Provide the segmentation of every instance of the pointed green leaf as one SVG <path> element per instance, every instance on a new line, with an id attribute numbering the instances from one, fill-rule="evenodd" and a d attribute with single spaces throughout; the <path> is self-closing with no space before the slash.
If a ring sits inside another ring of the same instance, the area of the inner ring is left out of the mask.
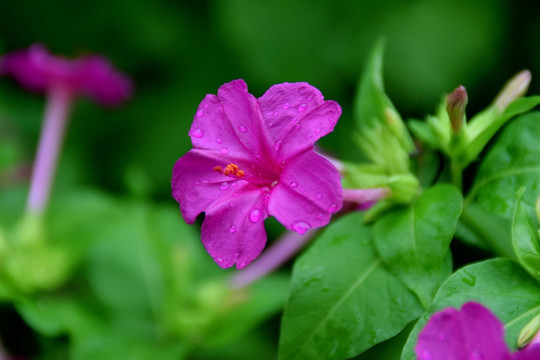
<path id="1" fill-rule="evenodd" d="M 511 348 L 515 348 L 517 338 L 522 328 L 536 315 L 540 312 L 540 284 L 535 280 L 517 264 L 510 260 L 504 259 L 494 259 L 466 266 L 455 273 L 443 284 L 437 293 L 433 302 L 426 313 L 421 317 L 415 326 L 404 348 L 401 360 L 416 360 L 414 349 L 420 332 L 424 327 L 432 314 L 448 307 L 460 308 L 465 303 L 471 301 L 479 302 L 490 309 L 505 325 L 506 341 Z"/>
<path id="2" fill-rule="evenodd" d="M 294 266 L 290 296 L 284 312 L 279 349 L 279 359 L 285 360 L 300 359 L 341 359 L 353 357 L 374 345 L 395 335 L 422 312 L 422 308 L 413 293 L 385 269 L 372 244 L 372 229 L 362 224 L 362 214 L 353 213 L 332 224 L 296 262 Z"/>
<path id="3" fill-rule="evenodd" d="M 426 191 L 405 209 L 395 211 L 387 215 L 375 224 L 375 245 L 385 264 L 391 272 L 412 290 L 416 293 L 425 308 L 429 305 L 439 286 L 451 273 L 451 268 L 446 267 L 444 260 L 449 250 L 449 246 L 455 231 L 458 219 L 462 211 L 463 203 L 461 194 L 454 186 L 443 184 Z"/>
<path id="4" fill-rule="evenodd" d="M 535 277 L 540 277 L 540 238 L 538 230 L 538 221 L 531 219 L 530 215 L 522 205 L 521 196 L 517 201 L 512 224 L 512 239 L 515 252 L 519 261 L 526 270 Z"/>

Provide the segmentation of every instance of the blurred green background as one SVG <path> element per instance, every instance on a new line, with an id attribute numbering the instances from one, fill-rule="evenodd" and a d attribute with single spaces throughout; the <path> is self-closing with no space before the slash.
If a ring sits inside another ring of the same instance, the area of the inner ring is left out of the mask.
<path id="1" fill-rule="evenodd" d="M 169 201 L 171 168 L 175 160 L 190 148 L 187 132 L 195 109 L 206 93 L 215 93 L 221 84 L 236 78 L 245 78 L 253 94 L 259 96 L 274 83 L 306 81 L 319 88 L 327 99 L 337 99 L 345 110 L 335 133 L 322 144 L 341 157 L 355 158 L 350 144 L 351 106 L 357 81 L 367 54 L 378 37 L 382 35 L 387 39 L 384 74 L 388 93 L 404 117 L 422 117 L 433 110 L 440 97 L 462 83 L 469 91 L 469 113 L 486 105 L 510 76 L 523 68 L 529 68 L 533 74 L 532 93 L 539 91 L 534 75 L 540 72 L 540 53 L 536 40 L 540 35 L 538 4 L 498 0 L 437 0 L 332 1 L 294 0 L 253 1 L 243 0 L 207 1 L 136 1 L 120 0 L 85 2 L 50 0 L 46 1 L 0 1 L 0 54 L 24 47 L 36 42 L 44 43 L 54 53 L 70 56 L 92 52 L 108 56 L 116 66 L 133 77 L 136 87 L 134 97 L 123 107 L 116 109 L 102 109 L 86 100 L 79 101 L 73 114 L 62 160 L 58 188 L 64 182 L 91 184 L 122 193 L 131 192 Z M 43 96 L 25 93 L 10 79 L 0 79 L 0 114 L 5 134 L 21 133 L 24 158 L 31 161 L 39 130 Z"/>

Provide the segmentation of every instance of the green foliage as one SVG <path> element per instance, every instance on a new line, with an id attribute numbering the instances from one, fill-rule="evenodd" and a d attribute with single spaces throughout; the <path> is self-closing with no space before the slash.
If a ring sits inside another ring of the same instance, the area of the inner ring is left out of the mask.
<path id="1" fill-rule="evenodd" d="M 506 342 L 511 348 L 515 348 L 518 335 L 520 331 L 540 310 L 540 299 L 538 295 L 540 291 L 540 284 L 515 263 L 506 259 L 494 259 L 470 265 L 457 271 L 441 286 L 428 310 L 419 320 L 415 326 L 403 351 L 401 360 L 412 360 L 416 359 L 413 351 L 420 331 L 425 325 L 430 315 L 447 307 L 460 308 L 465 302 L 475 301 L 487 306 L 504 323 L 506 332 Z"/>
<path id="2" fill-rule="evenodd" d="M 451 273 L 451 255 L 449 251 L 449 244 L 454 234 L 457 222 L 462 209 L 462 202 L 461 195 L 457 189 L 450 185 L 438 185 L 426 191 L 405 209 L 395 211 L 386 215 L 375 224 L 375 243 L 377 250 L 388 269 L 410 289 L 416 294 L 424 307 L 429 305 L 439 286 Z"/>
<path id="3" fill-rule="evenodd" d="M 357 355 L 376 344 L 390 338 L 396 334 L 421 313 L 422 307 L 412 292 L 385 268 L 373 245 L 373 233 L 371 228 L 363 225 L 360 214 L 351 214 L 331 225 L 303 255 L 295 263 L 290 294 L 283 317 L 279 353 L 279 359 L 343 359 Z"/>

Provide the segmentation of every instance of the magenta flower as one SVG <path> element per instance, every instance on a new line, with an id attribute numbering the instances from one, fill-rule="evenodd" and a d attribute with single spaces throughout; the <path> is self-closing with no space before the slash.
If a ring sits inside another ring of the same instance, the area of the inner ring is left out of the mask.
<path id="1" fill-rule="evenodd" d="M 420 334 L 415 351 L 419 360 L 535 360 L 540 359 L 540 343 L 511 354 L 504 340 L 504 328 L 502 323 L 485 307 L 478 303 L 470 302 L 463 305 L 462 309 L 447 308 L 433 315 Z"/>
<path id="2" fill-rule="evenodd" d="M 326 101 L 318 90 L 306 83 L 286 83 L 274 85 L 259 99 L 248 93 L 244 80 L 235 80 L 220 87 L 217 95 L 207 95 L 200 104 L 189 133 L 194 147 L 175 163 L 172 179 L 172 195 L 178 201 L 185 221 L 192 224 L 202 211 L 206 214 L 201 231 L 202 241 L 206 249 L 219 266 L 226 268 L 236 265 L 241 270 L 259 255 L 266 243 L 266 236 L 263 220 L 272 215 L 288 229 L 303 234 L 310 229 L 327 225 L 332 214 L 342 207 L 342 190 L 337 169 L 327 160 L 314 152 L 314 144 L 318 139 L 332 131 L 341 113 L 341 107 L 334 101 Z"/>
<path id="3" fill-rule="evenodd" d="M 71 105 L 76 96 L 84 95 L 103 105 L 110 106 L 118 105 L 124 101 L 131 95 L 132 87 L 131 80 L 114 69 L 106 59 L 98 56 L 87 56 L 72 60 L 66 59 L 52 55 L 42 45 L 33 45 L 29 49 L 16 51 L 0 58 L 0 75 L 12 75 L 23 86 L 32 91 L 45 92 L 47 96 L 47 107 L 44 114 L 43 127 L 33 168 L 29 194 L 27 200 L 27 209 L 33 213 L 42 214 L 47 207 L 57 163 Z"/>
<path id="4" fill-rule="evenodd" d="M 10 74 L 17 79 L 21 85 L 31 91 L 46 92 L 55 87 L 63 87 L 72 95 L 83 95 L 91 98 L 102 105 L 111 106 L 118 105 L 124 101 L 131 95 L 132 87 L 130 79 L 115 70 L 109 62 L 104 58 L 96 55 L 86 56 L 71 60 L 49 54 L 48 49 L 36 43 L 27 49 L 16 51 L 0 58 L 0 75 Z"/>

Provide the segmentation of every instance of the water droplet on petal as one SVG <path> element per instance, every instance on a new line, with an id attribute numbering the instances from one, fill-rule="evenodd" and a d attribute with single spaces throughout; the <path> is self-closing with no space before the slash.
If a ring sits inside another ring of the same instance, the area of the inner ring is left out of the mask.
<path id="1" fill-rule="evenodd" d="M 227 182 L 223 182 L 220 187 L 220 190 L 223 191 L 228 190 L 230 186 L 229 185 Z"/>
<path id="2" fill-rule="evenodd" d="M 295 126 L 295 130 L 296 128 L 297 130 L 301 128 L 300 124 L 296 124 Z"/>
<path id="3" fill-rule="evenodd" d="M 251 222 L 255 223 L 259 221 L 261 215 L 259 210 L 255 209 L 257 210 L 254 210 L 250 213 L 249 218 Z"/>
<path id="4" fill-rule="evenodd" d="M 234 194 L 233 192 L 233 197 L 238 197 L 239 195 L 236 191 Z"/>
<path id="5" fill-rule="evenodd" d="M 205 179 L 203 179 L 202 182 L 204 184 L 208 184 L 209 181 Z"/>
<path id="6" fill-rule="evenodd" d="M 292 117 L 290 121 L 293 125 L 297 120 L 297 118 L 296 117 Z"/>
<path id="7" fill-rule="evenodd" d="M 229 229 L 230 234 L 231 233 L 235 233 L 236 232 L 236 228 L 235 225 L 231 225 Z"/>
<path id="8" fill-rule="evenodd" d="M 204 116 L 204 112 L 202 110 L 198 110 L 197 112 L 197 116 L 200 117 Z"/>
<path id="9" fill-rule="evenodd" d="M 474 351 L 470 354 L 469 359 L 472 360 L 484 360 L 484 358 L 481 353 L 477 351 Z"/>
<path id="10" fill-rule="evenodd" d="M 281 146 L 281 141 L 277 141 L 274 145 L 274 148 L 276 151 L 279 150 L 280 144 Z"/>
<path id="11" fill-rule="evenodd" d="M 298 221 L 292 224 L 293 231 L 294 230 L 300 234 L 302 235 L 308 231 L 311 228 L 309 224 L 303 221 Z"/>
<path id="12" fill-rule="evenodd" d="M 323 196 L 321 195 L 323 194 L 317 194 L 316 197 L 316 199 L 321 200 Z"/>
<path id="13" fill-rule="evenodd" d="M 424 350 L 420 355 L 420 360 L 430 360 L 431 358 L 431 354 L 426 350 Z"/>
<path id="14" fill-rule="evenodd" d="M 305 103 L 303 103 L 298 106 L 298 111 L 301 112 L 302 112 L 306 110 L 307 106 Z"/>
<path id="15" fill-rule="evenodd" d="M 195 129 L 195 130 L 191 132 L 191 135 L 196 138 L 202 138 L 203 136 L 203 131 L 199 128 Z"/>
<path id="16" fill-rule="evenodd" d="M 223 262 L 223 259 L 221 258 L 217 258 L 216 261 L 219 265 L 220 264 Z"/>
<path id="17" fill-rule="evenodd" d="M 330 205 L 327 209 L 328 212 L 333 213 L 337 211 L 338 207 L 338 205 L 334 203 Z"/>
<path id="18" fill-rule="evenodd" d="M 271 185 L 273 187 L 277 186 L 279 182 L 280 181 L 276 180 L 272 182 Z"/>
<path id="19" fill-rule="evenodd" d="M 246 262 L 239 262 L 241 263 L 237 263 L 237 267 L 238 269 L 242 269 L 246 267 Z"/>
<path id="20" fill-rule="evenodd" d="M 288 102 L 283 105 L 283 109 L 287 110 L 288 109 L 290 108 L 290 104 Z"/>
<path id="21" fill-rule="evenodd" d="M 228 154 L 229 152 L 229 150 L 225 147 L 224 147 L 220 149 L 220 153 L 224 155 Z"/>
<path id="22" fill-rule="evenodd" d="M 321 129 L 319 128 L 317 128 L 313 131 L 318 134 L 319 133 L 321 132 Z"/>
<path id="23" fill-rule="evenodd" d="M 238 130 L 243 133 L 246 133 L 248 131 L 247 127 L 243 125 L 239 125 Z"/>
<path id="24" fill-rule="evenodd" d="M 297 183 L 293 181 L 294 182 L 290 182 L 289 185 L 291 188 L 296 188 L 298 185 L 298 183 Z"/>
<path id="25" fill-rule="evenodd" d="M 279 113 L 280 112 L 276 111 L 273 113 L 273 116 L 277 116 Z"/>
<path id="26" fill-rule="evenodd" d="M 219 144 L 220 144 L 224 141 L 220 138 L 216 138 L 216 142 Z"/>

